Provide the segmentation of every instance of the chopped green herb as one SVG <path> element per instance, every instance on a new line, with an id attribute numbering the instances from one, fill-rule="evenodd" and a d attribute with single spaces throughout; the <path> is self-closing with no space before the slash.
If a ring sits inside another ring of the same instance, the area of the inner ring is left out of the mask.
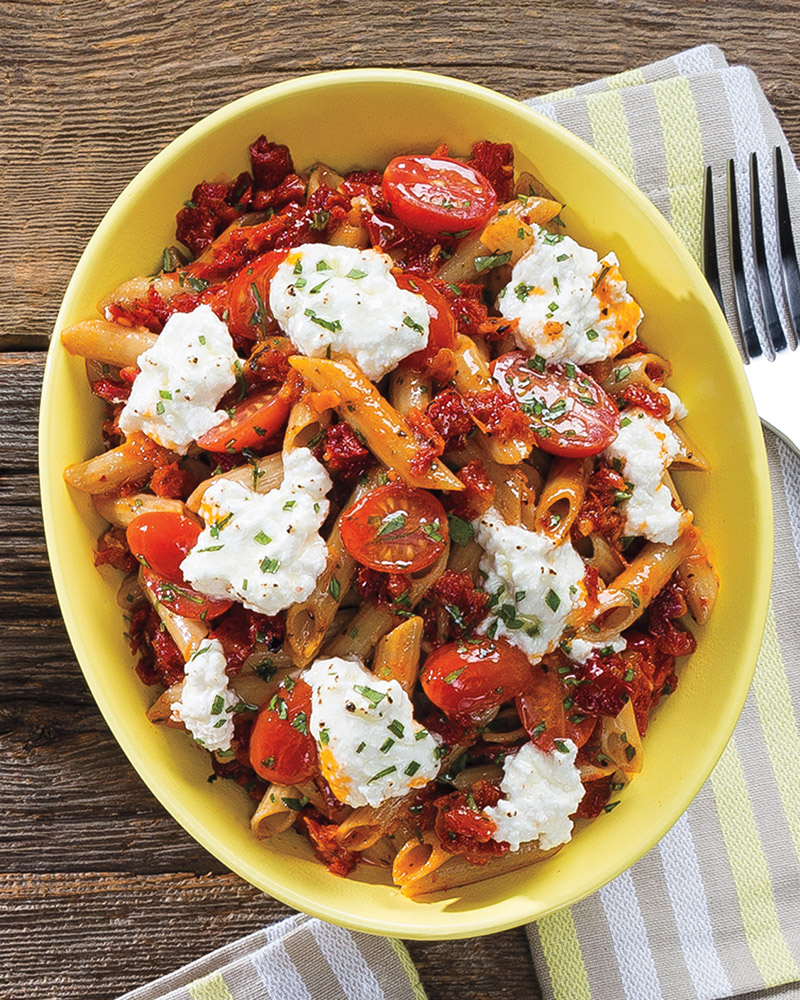
<path id="1" fill-rule="evenodd" d="M 587 339 L 591 341 L 597 340 L 599 336 L 598 332 L 593 329 L 589 329 L 586 333 Z"/>
<path id="2" fill-rule="evenodd" d="M 535 286 L 526 284 L 524 281 L 518 283 L 514 288 L 514 293 L 520 301 L 525 301 L 529 295 L 533 290 Z"/>
<path id="3" fill-rule="evenodd" d="M 380 748 L 380 753 L 387 753 L 396 742 L 393 738 L 389 737 L 383 743 Z"/>
<path id="4" fill-rule="evenodd" d="M 545 359 L 541 356 L 537 354 L 526 362 L 527 367 L 540 373 L 545 373 L 546 364 Z"/>
<path id="5" fill-rule="evenodd" d="M 492 268 L 508 263 L 512 256 L 511 251 L 504 253 L 494 253 L 490 255 L 485 255 L 474 258 L 474 265 L 476 272 L 481 273 Z"/>
<path id="6" fill-rule="evenodd" d="M 562 753 L 568 753 L 569 749 L 564 741 L 557 739 L 553 741 L 554 748 L 559 752 Z"/>
<path id="7" fill-rule="evenodd" d="M 329 589 L 330 596 L 334 600 L 338 600 L 340 596 L 341 589 L 340 584 L 336 576 L 333 576 L 330 582 Z"/>
<path id="8" fill-rule="evenodd" d="M 288 809 L 299 812 L 307 804 L 309 800 L 307 796 L 304 796 L 300 799 L 293 797 L 282 797 L 281 800 Z"/>
<path id="9" fill-rule="evenodd" d="M 556 257 L 556 261 L 558 262 L 562 262 L 570 258 L 568 254 L 561 254 Z"/>
<path id="10" fill-rule="evenodd" d="M 306 308 L 304 314 L 310 318 L 312 322 L 332 332 L 338 332 L 342 329 L 340 320 L 327 320 L 321 317 L 318 317 L 313 309 Z"/>
<path id="11" fill-rule="evenodd" d="M 209 282 L 201 278 L 189 274 L 186 278 L 187 283 L 197 292 L 201 293 L 209 287 Z"/>
<path id="12" fill-rule="evenodd" d="M 545 602 L 550 609 L 555 613 L 558 609 L 561 603 L 561 598 L 553 589 L 549 589 L 545 597 Z"/>
<path id="13" fill-rule="evenodd" d="M 417 741 L 421 740 L 425 738 L 429 735 L 427 730 L 421 729 L 415 733 L 415 740 Z"/>
<path id="14" fill-rule="evenodd" d="M 625 379 L 631 374 L 631 370 L 630 366 L 626 365 L 621 368 L 615 371 L 615 382 L 619 382 Z"/>
<path id="15" fill-rule="evenodd" d="M 303 712 L 299 712 L 291 722 L 292 727 L 303 735 L 308 735 L 307 715 Z"/>
<path id="16" fill-rule="evenodd" d="M 377 691 L 366 686 L 355 685 L 354 690 L 369 701 L 372 708 L 376 708 L 385 698 L 386 694 Z"/>
<path id="17" fill-rule="evenodd" d="M 623 591 L 630 597 L 632 604 L 633 608 L 639 608 L 641 602 L 639 597 L 635 591 L 629 589 L 623 588 Z"/>
<path id="18" fill-rule="evenodd" d="M 396 772 L 396 765 L 392 765 L 388 767 L 383 769 L 371 777 L 368 781 L 369 784 L 389 774 Z"/>
<path id="19" fill-rule="evenodd" d="M 403 320 L 403 325 L 407 326 L 416 332 L 424 332 L 424 326 L 420 324 L 413 320 L 410 316 L 406 315 Z"/>
<path id="20" fill-rule="evenodd" d="M 475 533 L 471 523 L 454 514 L 449 514 L 448 519 L 450 535 L 451 540 L 460 546 L 466 546 L 472 539 Z"/>
<path id="21" fill-rule="evenodd" d="M 274 558 L 266 557 L 260 563 L 260 570 L 266 573 L 275 574 L 280 566 L 280 561 Z"/>
<path id="22" fill-rule="evenodd" d="M 331 213 L 327 210 L 323 209 L 319 209 L 313 213 L 313 216 L 310 228 L 316 231 L 321 231 L 325 229 L 331 217 Z"/>
<path id="23" fill-rule="evenodd" d="M 224 699 L 222 695 L 216 695 L 212 704 L 210 712 L 211 715 L 219 715 L 223 710 L 225 706 Z"/>
<path id="24" fill-rule="evenodd" d="M 404 772 L 407 776 L 414 776 L 419 769 L 421 765 L 416 761 L 411 761 L 408 765 Z"/>
<path id="25" fill-rule="evenodd" d="M 254 536 L 254 540 L 263 545 L 271 544 L 272 540 L 271 537 L 266 534 L 262 529 Z"/>
<path id="26" fill-rule="evenodd" d="M 441 525 L 438 519 L 431 523 L 422 525 L 422 529 L 425 535 L 434 541 L 439 542 L 443 542 L 443 537 L 441 533 Z"/>
<path id="27" fill-rule="evenodd" d="M 606 804 L 603 808 L 604 812 L 609 813 L 619 805 L 621 801 L 617 800 L 619 801 L 610 802 Z"/>
<path id="28" fill-rule="evenodd" d="M 398 720 L 394 720 L 386 727 L 392 732 L 399 738 L 402 739 L 404 736 L 404 727 L 402 723 Z"/>
<path id="29" fill-rule="evenodd" d="M 375 537 L 381 537 L 398 531 L 404 527 L 407 519 L 407 515 L 401 511 L 398 511 L 393 514 L 383 519 Z"/>

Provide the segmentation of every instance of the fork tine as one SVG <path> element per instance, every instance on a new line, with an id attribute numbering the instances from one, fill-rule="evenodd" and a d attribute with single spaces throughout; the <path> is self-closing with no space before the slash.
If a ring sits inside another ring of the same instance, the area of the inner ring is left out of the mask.
<path id="1" fill-rule="evenodd" d="M 705 171 L 703 191 L 702 222 L 702 247 L 703 271 L 707 281 L 720 307 L 725 315 L 725 309 L 719 273 L 716 236 L 713 191 L 712 169 L 708 165 Z"/>
<path id="2" fill-rule="evenodd" d="M 800 344 L 800 268 L 794 243 L 782 153 L 781 147 L 777 146 L 774 151 L 774 168 L 777 218 L 782 271 L 787 304 L 796 337 Z"/>
<path id="3" fill-rule="evenodd" d="M 729 159 L 727 175 L 728 215 L 732 270 L 737 312 L 742 338 L 747 355 L 752 359 L 762 354 L 762 350 L 756 331 L 749 303 L 743 264 L 734 161 Z"/>
<path id="4" fill-rule="evenodd" d="M 768 269 L 760 194 L 757 155 L 754 151 L 750 157 L 751 221 L 755 264 L 761 302 L 768 336 L 773 349 L 777 352 L 786 349 L 787 343 L 778 314 Z"/>

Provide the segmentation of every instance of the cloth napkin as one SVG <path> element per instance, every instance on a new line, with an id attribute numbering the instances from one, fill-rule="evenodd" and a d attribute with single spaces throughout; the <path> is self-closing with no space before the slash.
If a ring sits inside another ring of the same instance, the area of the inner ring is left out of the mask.
<path id="1" fill-rule="evenodd" d="M 732 996 L 800 998 L 800 971 L 800 568 L 800 457 L 765 430 L 774 501 L 775 546 L 772 600 L 752 688 L 732 739 L 711 776 L 685 815 L 647 856 L 593 896 L 527 928 L 535 964 L 546 1000 L 713 1000 Z M 671 223 L 697 260 L 700 256 L 702 184 L 705 163 L 713 166 L 719 259 L 729 320 L 735 316 L 726 236 L 725 169 L 729 158 L 736 160 L 739 208 L 749 212 L 747 182 L 749 153 L 759 152 L 763 208 L 774 211 L 770 187 L 772 146 L 783 146 L 796 240 L 800 239 L 800 181 L 783 133 L 752 71 L 728 64 L 720 49 L 706 44 L 647 66 L 526 103 L 591 143 L 644 191 Z M 767 223 L 771 272 L 781 286 L 774 226 Z M 742 239 L 752 301 L 757 302 L 750 240 Z"/>
<path id="2" fill-rule="evenodd" d="M 412 961 L 402 942 L 344 929 L 302 914 L 298 914 L 238 940 L 168 975 L 124 995 L 118 1000 L 428 1000 Z"/>
<path id="3" fill-rule="evenodd" d="M 732 996 L 800 1000 L 800 974 L 800 605 L 800 458 L 767 431 L 766 436 L 774 499 L 776 539 L 772 603 L 753 685 L 735 734 L 714 772 L 686 814 L 646 857 L 592 897 L 527 928 L 544 1000 L 714 1000 Z M 726 301 L 732 304 L 724 221 L 724 170 L 728 158 L 736 159 L 740 180 L 747 176 L 747 157 L 753 149 L 767 156 L 773 145 L 783 145 L 797 233 L 800 237 L 800 182 L 782 132 L 751 70 L 729 66 L 718 47 L 701 46 L 643 68 L 525 102 L 589 142 L 629 176 L 666 216 L 697 259 L 700 253 L 703 164 L 712 163 L 717 193 L 718 242 Z M 235 942 L 167 976 L 127 994 L 119 1000 L 427 1000 L 406 948 L 399 942 L 348 931 L 300 914 Z M 769 210 L 768 171 L 762 169 L 762 204 Z M 777 276 L 777 248 L 770 230 L 771 266 Z M 747 277 L 754 279 L 751 254 L 745 245 Z M 749 201 L 742 187 L 738 204 L 746 210 Z"/>

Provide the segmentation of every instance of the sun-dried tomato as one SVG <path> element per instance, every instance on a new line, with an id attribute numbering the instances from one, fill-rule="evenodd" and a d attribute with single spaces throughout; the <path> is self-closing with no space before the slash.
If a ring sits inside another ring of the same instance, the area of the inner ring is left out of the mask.
<path id="1" fill-rule="evenodd" d="M 109 403 L 114 404 L 122 403 L 128 399 L 131 389 L 130 385 L 122 381 L 116 381 L 105 376 L 91 383 L 91 389 L 94 394 Z"/>
<path id="2" fill-rule="evenodd" d="M 168 318 L 173 314 L 191 312 L 204 299 L 193 292 L 182 292 L 172 296 L 167 300 L 151 285 L 144 298 L 133 300 L 124 306 L 118 303 L 112 303 L 105 307 L 104 314 L 108 320 L 128 327 L 144 327 L 154 333 L 160 333 Z"/>
<path id="3" fill-rule="evenodd" d="M 382 187 L 382 172 L 375 170 L 367 170 L 363 171 L 353 171 L 346 174 L 341 189 L 350 197 L 365 197 L 374 208 L 385 213 L 390 211 L 388 203 L 383 196 Z"/>
<path id="4" fill-rule="evenodd" d="M 263 189 L 272 189 L 278 186 L 287 175 L 294 173 L 294 166 L 288 146 L 270 142 L 263 133 L 250 145 L 249 150 L 253 177 L 257 187 Z"/>
<path id="5" fill-rule="evenodd" d="M 417 407 L 412 407 L 405 417 L 417 441 L 417 450 L 411 461 L 411 470 L 416 475 L 422 477 L 428 472 L 434 463 L 444 451 L 445 445 L 442 437 L 431 420 L 424 411 Z"/>
<path id="6" fill-rule="evenodd" d="M 471 521 L 479 517 L 487 511 L 492 505 L 495 493 L 495 487 L 480 459 L 473 459 L 460 469 L 456 476 L 465 484 L 465 490 L 447 494 L 445 498 L 449 511 L 467 521 Z"/>
<path id="7" fill-rule="evenodd" d="M 613 543 L 623 535 L 625 521 L 624 512 L 619 504 L 614 504 L 617 496 L 626 492 L 626 484 L 623 476 L 606 465 L 601 463 L 595 467 L 588 481 L 584 500 L 572 528 L 573 539 L 576 541 L 593 533 L 601 534 Z"/>
<path id="8" fill-rule="evenodd" d="M 288 338 L 281 336 L 276 336 L 260 342 L 256 345 L 245 367 L 245 378 L 248 384 L 283 384 L 288 377 L 291 370 L 288 359 L 298 352 Z"/>
<path id="9" fill-rule="evenodd" d="M 372 600 L 377 604 L 395 610 L 399 613 L 408 611 L 407 594 L 411 586 L 405 574 L 386 573 L 362 566 L 357 571 L 355 583 L 357 591 L 363 600 Z"/>
<path id="10" fill-rule="evenodd" d="M 476 588 L 470 574 L 446 570 L 429 590 L 420 612 L 425 624 L 425 637 L 432 643 L 437 646 L 469 634 L 487 614 L 489 596 Z"/>
<path id="11" fill-rule="evenodd" d="M 271 652 L 277 652 L 282 646 L 285 635 L 285 617 L 281 615 L 267 616 L 254 612 L 235 602 L 231 608 L 216 620 L 214 629 L 210 633 L 210 638 L 219 640 L 222 645 L 227 662 L 226 672 L 231 677 L 236 676 L 257 643 L 265 643 Z"/>
<path id="12" fill-rule="evenodd" d="M 618 359 L 622 359 L 634 356 L 640 354 L 648 353 L 648 348 L 638 337 L 623 348 L 616 357 Z"/>
<path id="13" fill-rule="evenodd" d="M 682 584 L 677 576 L 673 577 L 651 602 L 649 610 L 647 630 L 654 639 L 657 647 L 661 652 L 674 657 L 690 656 L 696 650 L 696 640 L 690 631 L 676 624 L 674 620 L 683 616 L 688 612 Z"/>
<path id="14" fill-rule="evenodd" d="M 500 788 L 486 781 L 477 781 L 468 792 L 455 792 L 435 800 L 437 811 L 435 830 L 443 848 L 448 853 L 461 855 L 470 864 L 485 864 L 494 857 L 507 853 L 510 848 L 508 844 L 496 841 L 492 837 L 498 825 L 483 812 L 484 808 L 496 806 L 501 797 Z"/>
<path id="15" fill-rule="evenodd" d="M 373 461 L 372 455 L 364 445 L 349 424 L 343 421 L 329 427 L 325 434 L 323 459 L 330 469 L 345 481 L 353 481 L 361 476 L 369 468 Z"/>
<path id="16" fill-rule="evenodd" d="M 124 530 L 117 528 L 111 528 L 100 538 L 94 556 L 94 566 L 109 565 L 126 573 L 130 573 L 137 569 L 139 563 L 129 550 Z"/>
<path id="17" fill-rule="evenodd" d="M 439 253 L 435 248 L 451 245 L 453 241 L 417 232 L 387 213 L 374 211 L 364 211 L 361 219 L 367 229 L 372 246 L 387 252 L 391 250 L 402 252 L 402 260 L 397 263 L 405 270 L 413 272 L 424 277 L 432 277 L 440 266 Z"/>
<path id="18" fill-rule="evenodd" d="M 148 603 L 142 602 L 133 609 L 128 632 L 132 655 L 142 654 L 135 668 L 138 676 L 147 685 L 160 684 L 166 688 L 183 679 L 185 665 L 184 660 L 175 643 L 163 627 L 161 622 L 154 610 Z"/>
<path id="19" fill-rule="evenodd" d="M 427 407 L 426 413 L 438 434 L 442 437 L 445 451 L 462 447 L 464 442 L 464 436 L 475 426 L 461 396 L 455 389 L 448 388 L 437 394 Z"/>
<path id="20" fill-rule="evenodd" d="M 173 462 L 158 469 L 153 473 L 150 484 L 152 491 L 158 496 L 176 499 L 187 499 L 198 483 L 198 478 L 188 471 L 181 468 L 177 462 Z"/>
<path id="21" fill-rule="evenodd" d="M 666 396 L 637 383 L 629 384 L 618 396 L 630 405 L 639 408 L 658 419 L 665 419 L 670 409 L 670 403 Z"/>
<path id="22" fill-rule="evenodd" d="M 359 859 L 358 854 L 348 851 L 341 846 L 336 838 L 338 824 L 322 822 L 322 817 L 315 810 L 305 809 L 300 816 L 300 824 L 305 827 L 306 832 L 312 844 L 316 858 L 324 864 L 329 872 L 343 877 L 348 875 L 356 865 Z"/>
<path id="23" fill-rule="evenodd" d="M 607 804 L 611 794 L 611 777 L 607 776 L 594 781 L 588 782 L 584 785 L 584 795 L 572 818 L 583 818 L 588 819 L 597 817 Z"/>
<path id="24" fill-rule="evenodd" d="M 249 208 L 252 197 L 252 182 L 249 174 L 243 172 L 233 181 L 216 183 L 202 182 L 194 188 L 190 202 L 179 211 L 176 217 L 176 238 L 197 256 L 228 226 Z"/>
<path id="25" fill-rule="evenodd" d="M 624 663 L 616 653 L 606 657 L 595 652 L 584 664 L 576 664 L 574 668 L 575 675 L 579 682 L 572 691 L 575 706 L 581 713 L 614 717 L 619 713 L 630 697 L 629 691 L 624 682 Z"/>
<path id="26" fill-rule="evenodd" d="M 282 231 L 276 236 L 274 249 L 285 249 L 295 247 L 305 243 L 326 241 L 345 218 L 351 206 L 348 199 L 323 183 L 310 197 L 304 206 L 290 204 L 279 217 L 284 223 Z"/>
<path id="27" fill-rule="evenodd" d="M 264 190 L 260 189 L 255 192 L 251 206 L 254 211 L 263 211 L 269 208 L 275 210 L 282 208 L 290 203 L 301 203 L 305 200 L 306 183 L 298 174 L 291 173 L 277 187 L 271 190 Z"/>
<path id="28" fill-rule="evenodd" d="M 496 193 L 499 204 L 513 198 L 514 188 L 514 154 L 513 145 L 506 143 L 497 143 L 486 140 L 476 142 L 473 146 L 470 158 L 465 163 L 478 171 L 490 181 Z"/>
<path id="29" fill-rule="evenodd" d="M 526 441 L 530 439 L 532 433 L 529 419 L 522 411 L 518 402 L 500 389 L 486 389 L 466 393 L 464 397 L 465 403 L 471 415 L 501 441 L 512 439 Z"/>

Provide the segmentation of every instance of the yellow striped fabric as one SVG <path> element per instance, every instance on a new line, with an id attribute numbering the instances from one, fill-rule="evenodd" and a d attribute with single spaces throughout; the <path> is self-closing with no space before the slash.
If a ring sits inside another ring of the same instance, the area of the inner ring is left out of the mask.
<path id="1" fill-rule="evenodd" d="M 196 981 L 188 986 L 188 992 L 193 1000 L 234 1000 L 234 996 L 228 988 L 221 974 L 216 973 Z"/>
<path id="2" fill-rule="evenodd" d="M 551 984 L 555 1000 L 592 1000 L 586 968 L 572 913 L 569 909 L 564 909 L 538 921 L 538 932 L 548 969 Z"/>

